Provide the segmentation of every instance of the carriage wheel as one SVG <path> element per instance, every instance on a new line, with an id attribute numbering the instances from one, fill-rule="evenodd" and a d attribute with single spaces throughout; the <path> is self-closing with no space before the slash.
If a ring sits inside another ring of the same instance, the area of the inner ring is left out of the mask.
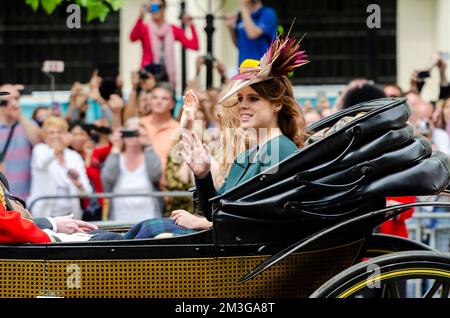
<path id="1" fill-rule="evenodd" d="M 402 295 L 402 290 L 405 286 L 410 289 L 414 288 L 417 294 L 410 297 L 439 298 L 449 298 L 450 282 L 450 255 L 434 252 L 410 251 L 381 256 L 355 265 L 342 272 L 328 281 L 312 294 L 310 298 L 401 298 L 409 295 Z"/>
<path id="2" fill-rule="evenodd" d="M 367 243 L 364 255 L 362 256 L 365 258 L 371 258 L 379 256 L 401 252 L 412 251 L 427 251 L 438 252 L 438 251 L 425 244 L 414 241 L 406 238 L 390 235 L 375 233 L 367 239 L 366 243 Z"/>

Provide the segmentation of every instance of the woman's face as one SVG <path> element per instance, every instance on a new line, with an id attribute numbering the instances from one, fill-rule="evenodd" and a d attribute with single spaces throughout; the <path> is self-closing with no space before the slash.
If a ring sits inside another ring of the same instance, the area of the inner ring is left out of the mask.
<path id="1" fill-rule="evenodd" d="M 86 144 L 89 140 L 89 137 L 86 131 L 84 131 L 81 127 L 77 126 L 71 130 L 71 148 L 80 153 L 83 151 Z"/>
<path id="2" fill-rule="evenodd" d="M 38 110 L 35 117 L 36 120 L 42 123 L 49 117 L 50 117 L 51 113 L 49 109 L 45 108 L 42 108 Z"/>
<path id="3" fill-rule="evenodd" d="M 152 19 L 155 21 L 160 21 L 164 20 L 164 16 L 165 8 L 164 8 L 161 0 L 153 0 L 150 2 L 150 6 L 151 5 L 159 4 L 160 6 L 160 10 L 156 12 L 152 12 Z"/>
<path id="4" fill-rule="evenodd" d="M 51 126 L 46 129 L 44 133 L 44 137 L 46 144 L 52 147 L 58 144 L 65 143 L 67 135 L 67 134 L 62 128 L 54 126 Z"/>
<path id="5" fill-rule="evenodd" d="M 257 129 L 266 128 L 268 129 L 277 127 L 278 111 L 274 105 L 260 96 L 254 89 L 249 86 L 238 91 L 237 95 L 238 97 L 238 103 L 240 126 L 244 129 L 252 128 Z"/>

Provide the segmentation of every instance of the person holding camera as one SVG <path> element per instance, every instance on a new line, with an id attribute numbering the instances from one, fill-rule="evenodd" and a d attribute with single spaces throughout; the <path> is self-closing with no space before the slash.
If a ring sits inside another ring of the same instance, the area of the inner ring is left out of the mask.
<path id="1" fill-rule="evenodd" d="M 158 64 L 149 64 L 137 72 L 133 72 L 131 80 L 133 88 L 123 113 L 123 120 L 125 121 L 129 118 L 138 116 L 143 117 L 149 115 L 151 111 L 150 107 L 151 91 L 161 82 L 167 82 L 168 78 L 163 66 Z"/>
<path id="2" fill-rule="evenodd" d="M 68 125 L 66 121 L 59 117 L 52 116 L 45 121 L 42 128 L 45 143 L 38 144 L 33 149 L 31 162 L 32 176 L 31 193 L 27 203 L 30 204 L 36 199 L 45 196 L 66 196 L 86 194 L 92 193 L 92 189 L 86 173 L 83 159 L 77 152 L 68 148 L 69 143 L 68 136 Z M 33 205 L 31 212 L 34 217 L 48 217 L 61 216 L 73 213 L 75 219 L 81 219 L 82 215 L 82 211 L 79 199 L 66 199 L 52 199 L 40 200 Z"/>
<path id="3" fill-rule="evenodd" d="M 30 168 L 32 147 L 42 141 L 40 128 L 32 121 L 23 116 L 20 106 L 20 92 L 14 85 L 10 84 L 0 85 L 0 171 L 4 173 L 10 182 L 11 190 L 17 196 L 25 200 L 29 195 L 31 183 L 31 172 Z"/>
<path id="4" fill-rule="evenodd" d="M 140 119 L 136 117 L 126 120 L 125 129 L 119 129 L 114 132 L 111 138 L 113 147 L 102 169 L 101 174 L 104 191 L 118 193 L 145 193 L 159 190 L 159 182 L 161 175 L 161 162 L 150 144 L 146 130 L 140 123 Z M 115 198 L 111 200 L 109 219 L 115 221 L 136 223 L 149 218 L 161 217 L 162 211 L 162 206 L 158 198 L 154 197 L 126 197 L 122 198 Z"/>
<path id="5" fill-rule="evenodd" d="M 260 0 L 240 0 L 240 12 L 236 15 L 228 17 L 227 24 L 233 41 L 239 51 L 239 66 L 246 59 L 253 59 L 258 60 L 262 57 L 276 37 L 277 31 L 277 16 L 275 11 L 271 8 L 263 5 Z"/>
<path id="6" fill-rule="evenodd" d="M 191 38 L 187 37 L 183 29 L 179 27 L 166 22 L 165 18 L 166 0 L 153 0 L 147 5 L 143 5 L 138 19 L 130 34 L 130 41 L 140 41 L 143 52 L 141 64 L 141 68 L 149 64 L 156 63 L 164 66 L 167 72 L 171 84 L 176 88 L 175 41 L 179 41 L 185 49 L 199 50 L 199 44 L 196 29 L 192 22 L 192 18 L 187 15 L 182 17 L 183 22 L 190 27 L 191 33 Z M 144 17 L 149 11 L 152 16 L 148 23 L 144 23 Z"/>

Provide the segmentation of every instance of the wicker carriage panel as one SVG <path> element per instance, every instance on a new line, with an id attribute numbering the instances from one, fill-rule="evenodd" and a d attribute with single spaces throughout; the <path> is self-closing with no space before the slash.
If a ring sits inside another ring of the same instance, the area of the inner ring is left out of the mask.
<path id="1" fill-rule="evenodd" d="M 248 297 L 255 298 L 307 297 L 314 291 L 333 276 L 352 265 L 361 247 L 362 241 L 335 248 L 311 252 L 293 254 L 279 263 L 252 279 L 240 285 L 234 284 L 237 280 L 249 272 L 267 258 L 266 256 L 258 257 L 222 258 L 216 262 L 217 270 L 217 286 L 216 295 L 220 298 Z"/>
<path id="2" fill-rule="evenodd" d="M 38 260 L 0 260 L 0 298 L 14 298 L 35 297 L 41 295 L 45 292 L 45 281 L 46 277 L 45 272 L 45 262 Z"/>
<path id="3" fill-rule="evenodd" d="M 306 253 L 299 253 L 290 256 L 262 274 L 243 284 L 236 284 L 237 280 L 243 276 L 267 258 L 267 256 L 259 256 L 255 257 L 245 256 L 212 258 L 180 259 L 116 260 L 81 260 L 45 261 L 46 271 L 44 271 L 44 262 L 1 261 L 3 276 L 8 275 L 9 284 L 5 284 L 2 278 L 1 297 L 34 297 L 38 295 L 54 297 L 100 297 L 125 298 L 142 297 L 165 298 L 175 297 L 179 298 L 254 297 L 307 297 L 328 279 L 351 265 L 361 246 L 361 242 L 356 242 L 342 247 Z M 23 275 L 23 270 L 27 271 L 27 276 Z M 45 273 L 47 278 L 45 286 L 44 281 Z"/>

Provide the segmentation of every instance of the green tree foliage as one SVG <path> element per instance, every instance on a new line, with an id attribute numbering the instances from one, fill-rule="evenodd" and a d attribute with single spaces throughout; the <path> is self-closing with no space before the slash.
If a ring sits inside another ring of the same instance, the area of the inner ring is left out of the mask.
<path id="1" fill-rule="evenodd" d="M 98 18 L 103 23 L 111 10 L 118 11 L 123 5 L 123 0 L 25 0 L 27 5 L 28 5 L 35 11 L 41 6 L 48 15 L 52 14 L 59 5 L 65 1 L 66 2 L 74 3 L 78 5 L 87 9 L 87 22 L 90 22 Z"/>

